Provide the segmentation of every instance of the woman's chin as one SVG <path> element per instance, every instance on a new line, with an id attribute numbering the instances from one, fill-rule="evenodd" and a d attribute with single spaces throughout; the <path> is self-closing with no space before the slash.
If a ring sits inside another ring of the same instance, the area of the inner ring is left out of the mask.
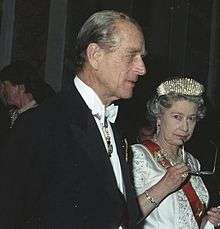
<path id="1" fill-rule="evenodd" d="M 189 140 L 187 139 L 182 139 L 178 138 L 178 140 L 177 138 L 174 144 L 179 147 L 180 146 L 181 146 L 187 141 Z"/>

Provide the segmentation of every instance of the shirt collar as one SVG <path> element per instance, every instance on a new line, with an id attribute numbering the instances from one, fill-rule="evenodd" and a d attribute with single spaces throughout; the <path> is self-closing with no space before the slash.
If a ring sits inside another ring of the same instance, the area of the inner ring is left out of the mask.
<path id="1" fill-rule="evenodd" d="M 94 116 L 100 120 L 101 120 L 101 123 L 104 123 L 105 110 L 105 106 L 104 105 L 98 96 L 92 88 L 87 85 L 80 79 L 79 79 L 77 75 L 74 79 L 74 82 L 77 89 L 81 95 L 87 105 L 91 111 L 93 115 Z"/>
<path id="2" fill-rule="evenodd" d="M 94 117 L 98 118 L 103 125 L 105 116 L 106 114 L 106 116 L 110 122 L 114 123 L 117 116 L 118 106 L 116 106 L 113 104 L 112 104 L 105 108 L 105 106 L 100 99 L 93 89 L 87 85 L 77 76 L 74 78 L 74 82 L 77 89 L 81 95 L 87 105 L 91 111 Z"/>

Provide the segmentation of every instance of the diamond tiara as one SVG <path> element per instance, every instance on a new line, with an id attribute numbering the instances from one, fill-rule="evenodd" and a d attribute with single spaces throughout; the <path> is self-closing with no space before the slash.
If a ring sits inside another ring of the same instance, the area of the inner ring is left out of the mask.
<path id="1" fill-rule="evenodd" d="M 180 78 L 176 79 L 168 80 L 162 83 L 158 86 L 157 91 L 158 96 L 166 95 L 170 93 L 173 93 L 185 95 L 198 96 L 202 95 L 204 91 L 204 86 L 198 82 L 193 79 L 189 78 Z"/>

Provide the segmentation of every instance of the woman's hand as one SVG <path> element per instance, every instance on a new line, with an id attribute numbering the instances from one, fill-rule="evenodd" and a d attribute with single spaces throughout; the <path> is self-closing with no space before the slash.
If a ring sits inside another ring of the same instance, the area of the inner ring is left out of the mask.
<path id="1" fill-rule="evenodd" d="M 138 196 L 138 200 L 140 205 L 141 210 L 144 216 L 146 216 L 149 214 L 151 210 L 155 208 L 155 204 L 152 203 L 153 201 L 159 204 L 166 196 L 175 191 L 178 189 L 188 176 L 188 167 L 184 164 L 179 164 L 168 168 L 166 173 L 159 182 L 147 190 L 142 194 Z M 151 201 L 148 200 L 150 199 L 145 196 L 150 196 Z M 146 194 L 147 191 L 147 195 Z"/>
<path id="2" fill-rule="evenodd" d="M 207 211 L 208 220 L 215 226 L 220 226 L 220 207 L 214 207 L 210 209 Z"/>
<path id="3" fill-rule="evenodd" d="M 168 194 L 173 192 L 177 190 L 185 180 L 187 178 L 188 174 L 188 167 L 184 164 L 177 164 L 179 165 L 172 166 L 168 168 L 167 167 L 167 171 L 163 178 L 161 179 L 160 184 L 164 186 L 164 189 L 167 193 Z"/>

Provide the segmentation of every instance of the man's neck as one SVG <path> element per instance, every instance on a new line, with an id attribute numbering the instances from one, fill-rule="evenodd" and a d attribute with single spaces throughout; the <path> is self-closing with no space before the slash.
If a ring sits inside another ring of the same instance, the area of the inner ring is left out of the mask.
<path id="1" fill-rule="evenodd" d="M 85 69 L 85 71 L 81 72 L 78 74 L 77 75 L 80 79 L 81 80 L 87 85 L 94 90 L 99 97 L 103 104 L 106 106 L 110 105 L 113 101 L 117 100 L 118 98 L 112 96 L 108 93 L 108 89 L 101 85 L 101 83 L 97 80 L 95 79 L 97 78 L 92 72 L 88 73 Z"/>

